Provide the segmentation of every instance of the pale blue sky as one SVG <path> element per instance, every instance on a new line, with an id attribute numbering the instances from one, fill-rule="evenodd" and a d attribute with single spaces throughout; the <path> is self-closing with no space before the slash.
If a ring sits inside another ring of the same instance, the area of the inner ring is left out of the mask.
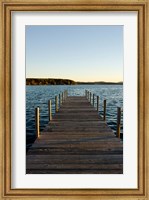
<path id="1" fill-rule="evenodd" d="M 95 26 L 91 25 L 87 26 L 65 26 L 26 26 L 26 78 L 60 78 L 71 79 L 75 81 L 115 81 L 113 82 L 123 81 L 123 26 Z"/>

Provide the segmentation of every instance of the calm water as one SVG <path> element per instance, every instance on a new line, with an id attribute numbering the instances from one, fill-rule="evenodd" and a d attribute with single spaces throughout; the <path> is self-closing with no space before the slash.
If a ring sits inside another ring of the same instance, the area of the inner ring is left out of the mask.
<path id="1" fill-rule="evenodd" d="M 100 98 L 100 104 L 99 102 L 100 110 L 100 115 L 104 114 L 103 113 L 103 100 L 107 98 L 107 115 L 106 115 L 108 125 L 112 128 L 115 133 L 116 131 L 117 111 L 117 107 L 123 107 L 123 86 L 121 85 L 69 85 L 71 86 L 65 85 L 51 85 L 47 86 L 26 86 L 26 142 L 27 150 L 35 140 L 35 109 L 38 105 L 40 108 L 40 130 L 41 130 L 47 125 L 48 121 L 48 100 L 51 99 L 52 101 L 52 112 L 54 115 L 55 111 L 55 103 L 54 105 L 55 96 L 61 93 L 65 90 L 68 90 L 68 95 L 82 96 L 85 95 L 85 90 L 88 90 L 93 93 L 99 96 Z M 121 131 L 121 133 L 123 129 L 123 125 L 122 124 Z M 95 100 L 95 107 L 96 105 L 96 98 Z M 122 123 L 123 124 L 123 118 L 121 121 Z"/>

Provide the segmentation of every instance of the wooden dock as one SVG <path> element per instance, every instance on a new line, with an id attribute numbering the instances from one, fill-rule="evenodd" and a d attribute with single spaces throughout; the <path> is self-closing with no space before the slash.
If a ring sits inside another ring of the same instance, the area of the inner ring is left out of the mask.
<path id="1" fill-rule="evenodd" d="M 67 98 L 53 117 L 53 118 L 41 133 L 32 146 L 28 152 L 26 158 L 26 173 L 29 174 L 123 174 L 123 144 L 121 140 L 115 136 L 110 127 L 106 123 L 99 115 L 97 110 L 90 103 L 85 96 L 68 96 Z"/>

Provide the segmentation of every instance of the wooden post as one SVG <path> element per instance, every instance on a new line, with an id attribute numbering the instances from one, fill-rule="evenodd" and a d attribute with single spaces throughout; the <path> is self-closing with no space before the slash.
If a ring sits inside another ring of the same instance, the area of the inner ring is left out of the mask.
<path id="1" fill-rule="evenodd" d="M 55 113 L 58 112 L 58 98 L 59 97 L 55 96 Z"/>
<path id="2" fill-rule="evenodd" d="M 97 112 L 99 112 L 99 96 L 97 96 Z"/>
<path id="3" fill-rule="evenodd" d="M 35 122 L 36 132 L 36 137 L 38 138 L 40 134 L 40 130 L 39 117 L 39 107 L 35 108 L 35 120 L 36 124 Z"/>
<path id="4" fill-rule="evenodd" d="M 64 92 L 64 102 L 66 99 L 66 89 Z"/>
<path id="5" fill-rule="evenodd" d="M 117 109 L 117 137 L 120 138 L 120 131 L 121 117 L 121 108 L 119 106 Z"/>
<path id="6" fill-rule="evenodd" d="M 53 120 L 52 119 L 52 107 L 51 100 L 49 100 L 48 103 L 49 116 L 49 121 Z"/>
<path id="7" fill-rule="evenodd" d="M 66 99 L 68 96 L 68 91 L 66 89 Z"/>
<path id="8" fill-rule="evenodd" d="M 106 100 L 104 100 L 104 116 L 103 117 L 105 122 L 106 120 Z"/>
<path id="9" fill-rule="evenodd" d="M 68 89 L 67 91 L 67 98 L 68 96 Z"/>
<path id="10" fill-rule="evenodd" d="M 92 95 L 90 91 L 90 93 L 90 104 L 91 102 L 91 97 Z"/>
<path id="11" fill-rule="evenodd" d="M 94 100 L 95 94 L 93 94 L 93 108 L 94 106 Z"/>
<path id="12" fill-rule="evenodd" d="M 63 101 L 65 101 L 65 92 L 63 92 Z"/>
<path id="13" fill-rule="evenodd" d="M 62 91 L 62 104 L 64 101 L 64 95 Z"/>
<path id="14" fill-rule="evenodd" d="M 59 109 L 61 106 L 61 94 L 59 94 Z"/>
<path id="15" fill-rule="evenodd" d="M 65 100 L 65 95 L 63 91 L 63 103 Z"/>

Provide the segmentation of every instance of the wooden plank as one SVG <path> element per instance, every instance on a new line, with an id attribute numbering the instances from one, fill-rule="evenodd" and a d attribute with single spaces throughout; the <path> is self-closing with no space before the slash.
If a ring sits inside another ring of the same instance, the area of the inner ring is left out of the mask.
<path id="1" fill-rule="evenodd" d="M 122 164 L 123 162 L 123 156 L 121 155 L 86 155 L 28 155 L 27 158 L 27 167 L 29 163 L 39 164 L 43 163 L 43 164 L 47 163 L 48 164 L 54 164 L 52 163 L 58 164 L 71 163 L 71 164 L 75 163 L 86 164 L 90 163 L 101 164 L 118 164 Z"/>
<path id="2" fill-rule="evenodd" d="M 80 147 L 81 144 L 82 148 L 98 148 L 100 144 L 100 147 L 104 148 L 105 146 L 105 149 L 108 144 L 108 148 L 120 147 L 123 146 L 119 143 L 117 143 L 111 142 L 110 144 L 108 143 L 103 142 L 105 143 L 90 142 L 86 143 L 88 142 L 85 143 L 81 143 L 83 144 L 78 143 L 74 143 L 70 144 L 66 143 L 62 144 L 58 143 L 60 144 L 56 143 L 58 144 L 51 144 L 50 147 L 57 148 L 57 147 L 60 148 L 60 147 L 63 148 L 65 147 L 70 148 L 75 148 Z M 47 144 L 43 142 L 42 144 L 42 142 L 39 144 L 35 143 L 31 146 L 34 147 L 42 147 L 49 148 L 49 144 Z"/>
<path id="3" fill-rule="evenodd" d="M 68 149 L 64 148 L 66 149 L 58 148 L 60 149 L 52 148 L 54 149 L 50 148 L 32 148 L 31 151 L 28 152 L 28 155 L 56 155 L 84 155 L 88 154 L 89 155 L 114 155 L 118 154 L 119 155 L 123 154 L 123 150 L 119 150 L 113 151 L 115 150 L 109 151 L 110 150 L 104 151 L 101 149 L 102 150 L 98 150 L 94 149 L 96 150 L 88 149 L 84 150 L 78 149 Z"/>
<path id="4" fill-rule="evenodd" d="M 44 132 L 65 132 L 63 131 L 67 132 L 76 131 L 77 133 L 77 131 L 81 132 L 79 131 L 86 132 L 86 131 L 90 132 L 88 131 L 92 132 L 96 131 L 94 132 L 101 132 L 99 131 L 104 132 L 106 132 L 104 133 L 109 132 L 109 130 L 105 130 L 105 128 L 100 129 L 102 128 L 98 128 L 94 127 L 96 128 L 88 127 L 78 127 L 66 129 L 64 128 L 59 129 L 61 128 L 56 128 L 48 127 L 44 129 Z"/>
<path id="5" fill-rule="evenodd" d="M 101 165 L 97 164 L 79 164 L 81 163 L 77 164 L 58 164 L 60 165 L 54 164 L 47 164 L 43 163 L 45 164 L 38 164 L 36 167 L 36 164 L 28 164 L 27 169 L 40 169 L 38 170 L 43 169 L 69 169 L 67 170 L 72 169 L 89 169 L 104 170 L 102 169 L 106 170 L 110 169 L 111 170 L 117 170 L 122 168 L 122 164 L 99 164 Z"/>
<path id="6" fill-rule="evenodd" d="M 41 140 L 36 140 L 36 142 L 34 143 L 39 144 L 44 144 L 42 143 L 47 144 L 67 144 L 82 143 L 91 143 L 92 145 L 92 142 L 99 143 L 99 144 L 104 142 L 105 143 L 108 145 L 112 143 L 116 143 L 116 141 L 119 145 L 119 141 L 118 138 L 99 138 L 95 137 L 97 138 L 84 138 L 70 139 L 68 140 L 67 138 L 63 139 L 60 139 L 58 142 L 57 138 L 55 139 L 49 139 L 43 140 L 39 139 Z"/>
<path id="7" fill-rule="evenodd" d="M 40 135 L 39 140 L 42 140 L 54 139 L 60 140 L 63 139 L 67 139 L 67 141 L 73 139 L 79 139 L 83 138 L 81 139 L 88 138 L 93 138 L 93 139 L 98 137 L 99 139 L 102 138 L 106 138 L 110 137 L 112 138 L 114 137 L 115 139 L 115 136 L 112 135 L 112 137 L 109 133 L 107 134 L 108 133 L 103 133 L 99 135 L 100 134 L 93 134 L 93 136 L 91 136 L 92 133 L 92 132 L 90 132 L 87 134 L 86 133 L 84 134 L 79 134 L 81 133 L 76 134 L 72 134 L 68 132 L 51 132 L 51 133 L 47 135 L 48 134 L 44 134 Z M 42 138 L 42 136 L 44 136 L 46 137 L 43 137 L 43 139 Z M 89 133 L 91 133 L 91 134 L 89 134 Z M 56 134 L 53 134 L 54 133 Z M 60 134 L 61 133 L 63 134 Z"/>
<path id="8" fill-rule="evenodd" d="M 83 132 L 70 132 L 62 131 L 60 132 L 54 131 L 54 135 L 53 132 L 45 132 L 47 131 L 43 132 L 42 133 L 39 137 L 39 139 L 43 137 L 41 136 L 43 136 L 47 137 L 45 136 L 52 137 L 65 137 L 65 138 L 69 137 L 69 136 L 73 138 L 76 137 L 86 137 L 88 136 L 93 137 L 106 136 L 104 137 L 109 136 L 109 137 L 111 136 L 115 137 L 115 135 L 113 132 L 112 135 L 110 131 L 108 132 L 94 131 L 96 132 L 91 131 Z"/>
<path id="9" fill-rule="evenodd" d="M 64 140 L 68 141 L 68 139 L 71 140 L 88 139 L 109 139 L 109 140 L 114 138 L 115 139 L 119 141 L 119 139 L 114 136 L 109 134 L 105 135 L 106 134 L 100 135 L 95 134 L 91 135 L 92 134 L 87 135 L 79 134 L 75 134 L 73 135 L 69 133 L 70 134 L 65 135 L 67 134 L 64 135 L 60 134 L 50 134 L 40 135 L 38 140 L 35 141 L 46 140 L 56 140 L 54 139 Z"/>
<path id="10" fill-rule="evenodd" d="M 102 169 L 104 170 L 90 169 L 86 169 L 88 170 L 82 169 L 83 170 L 79 169 L 70 169 L 60 170 L 54 169 L 52 170 L 46 169 L 47 170 L 43 169 L 40 170 L 36 169 L 31 170 L 27 169 L 26 172 L 28 174 L 123 174 L 123 169 L 117 170 L 118 169 L 114 170 L 106 170 Z"/>

